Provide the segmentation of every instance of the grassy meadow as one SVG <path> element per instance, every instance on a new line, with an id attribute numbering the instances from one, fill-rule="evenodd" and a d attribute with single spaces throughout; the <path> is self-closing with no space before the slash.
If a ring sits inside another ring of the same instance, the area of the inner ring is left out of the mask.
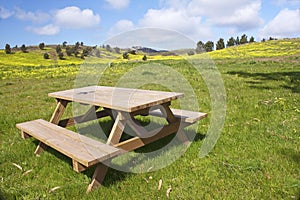
<path id="1" fill-rule="evenodd" d="M 0 49 L 0 152 L 0 199 L 137 199 L 295 199 L 300 200 L 300 39 L 291 39 L 249 44 L 212 52 L 210 55 L 221 74 L 226 91 L 227 106 L 226 119 L 221 135 L 214 149 L 204 158 L 199 158 L 199 150 L 203 142 L 203 138 L 210 125 L 210 116 L 200 122 L 196 137 L 183 156 L 170 165 L 160 170 L 147 173 L 127 173 L 110 169 L 102 186 L 86 195 L 86 189 L 91 179 L 93 168 L 80 174 L 73 171 L 70 159 L 51 149 L 44 152 L 38 157 L 33 154 L 38 142 L 32 138 L 25 140 L 21 138 L 20 131 L 15 127 L 16 123 L 42 118 L 48 121 L 55 107 L 55 100 L 46 95 L 51 92 L 73 88 L 77 73 L 83 60 L 69 57 L 64 60 L 42 59 L 41 52 L 17 53 L 8 56 Z M 99 85 L 114 86 L 123 74 L 144 63 L 149 63 L 169 66 L 184 76 L 194 88 L 199 101 L 200 111 L 211 113 L 210 97 L 204 81 L 193 70 L 182 56 L 149 56 L 148 62 L 142 61 L 142 54 L 128 61 L 123 60 L 120 55 L 110 55 L 115 57 L 110 61 L 106 58 L 92 60 L 90 64 L 111 62 L 110 67 L 106 68 Z M 146 89 L 166 90 L 158 85 L 148 85 Z M 168 152 L 164 152 L 160 157 L 168 159 Z M 202 59 L 200 54 L 188 58 Z M 99 121 L 110 126 L 111 121 Z M 160 191 L 157 186 L 162 179 L 162 185 Z M 155 148 L 155 144 L 144 149 Z M 71 115 L 70 108 L 65 115 Z"/>

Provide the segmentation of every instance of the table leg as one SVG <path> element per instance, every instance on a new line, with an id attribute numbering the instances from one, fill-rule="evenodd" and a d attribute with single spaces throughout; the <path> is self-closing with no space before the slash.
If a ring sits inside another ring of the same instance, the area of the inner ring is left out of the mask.
<path id="1" fill-rule="evenodd" d="M 92 180 L 87 189 L 87 192 L 89 192 L 93 189 L 99 187 L 102 183 L 106 175 L 108 168 L 109 167 L 101 163 L 99 163 L 96 168 L 93 175 Z"/>
<path id="2" fill-rule="evenodd" d="M 176 134 L 176 136 L 183 144 L 187 145 L 189 141 L 188 137 L 186 135 L 185 131 L 183 129 L 184 126 L 180 126 Z M 181 120 L 177 118 L 176 118 L 173 113 L 169 106 L 167 105 L 163 105 L 163 107 L 165 110 L 167 118 L 168 123 L 171 124 L 169 123 L 174 123 L 178 120 Z"/>
<path id="3" fill-rule="evenodd" d="M 110 134 L 108 140 L 107 139 L 107 144 L 115 144 L 119 143 L 121 137 L 124 130 L 126 124 L 126 120 L 122 112 L 118 112 L 117 116 Z M 107 162 L 106 160 L 106 165 L 102 163 L 99 163 L 96 168 L 93 175 L 92 180 L 87 189 L 87 192 L 89 192 L 93 189 L 96 188 L 101 185 L 106 175 L 110 161 L 109 159 Z"/>
<path id="4" fill-rule="evenodd" d="M 58 99 L 57 101 L 57 105 L 55 110 L 50 120 L 50 122 L 54 124 L 58 124 L 65 110 L 67 105 L 69 102 L 69 101 Z"/>
<path id="5" fill-rule="evenodd" d="M 57 105 L 55 110 L 50 120 L 51 123 L 58 124 L 64 112 L 69 101 L 58 99 L 57 100 Z M 47 147 L 48 146 L 41 142 L 39 142 L 39 144 L 36 149 L 34 153 L 37 155 L 44 151 Z"/>

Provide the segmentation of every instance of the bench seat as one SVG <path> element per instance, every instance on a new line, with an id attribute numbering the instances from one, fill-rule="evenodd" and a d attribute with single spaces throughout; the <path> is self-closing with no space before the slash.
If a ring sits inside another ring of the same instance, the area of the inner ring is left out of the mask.
<path id="1" fill-rule="evenodd" d="M 171 111 L 173 112 L 174 116 L 181 119 L 183 123 L 184 122 L 187 123 L 192 124 L 206 117 L 207 117 L 207 113 L 198 112 L 185 110 L 175 109 L 172 108 Z M 151 115 L 159 117 L 165 117 L 162 112 L 158 109 L 157 109 L 149 112 L 149 115 Z"/>
<path id="2" fill-rule="evenodd" d="M 87 168 L 101 162 L 118 155 L 124 151 L 107 144 L 97 141 L 85 136 L 59 126 L 41 119 L 31 121 L 22 123 L 16 125 L 22 132 L 23 139 L 28 135 L 33 137 L 50 147 L 73 159 L 73 164 L 77 162 Z M 77 167 L 73 166 L 75 171 L 83 171 Z"/>

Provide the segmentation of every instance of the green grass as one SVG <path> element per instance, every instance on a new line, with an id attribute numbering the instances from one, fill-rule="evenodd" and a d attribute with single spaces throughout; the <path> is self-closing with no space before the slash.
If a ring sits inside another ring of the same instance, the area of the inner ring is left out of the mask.
<path id="1" fill-rule="evenodd" d="M 291 57 L 293 61 L 295 59 L 300 60 L 300 38 L 296 39 L 275 40 L 263 42 L 251 43 L 244 45 L 236 46 L 216 51 L 210 52 L 209 55 L 214 59 L 230 59 L 235 58 L 239 59 L 266 58 L 274 58 L 278 57 L 285 60 Z"/>
<path id="2" fill-rule="evenodd" d="M 77 173 L 72 170 L 71 162 L 68 158 L 53 150 L 49 149 L 37 158 L 33 153 L 38 142 L 34 139 L 22 140 L 19 131 L 15 126 L 16 123 L 41 118 L 48 120 L 55 107 L 55 101 L 46 95 L 50 92 L 73 88 L 78 65 L 54 65 L 35 67 L 12 67 L 1 65 L 1 76 L 4 77 L 2 69 L 12 75 L 0 80 L 0 152 L 0 198 L 7 199 L 167 199 L 166 194 L 167 189 L 171 185 L 170 199 L 299 199 L 300 195 L 300 94 L 300 69 L 299 60 L 296 56 L 292 56 L 287 59 L 283 56 L 271 56 L 263 60 L 256 57 L 244 59 L 216 59 L 215 62 L 223 78 L 227 95 L 227 112 L 225 124 L 216 146 L 208 156 L 202 159 L 198 157 L 200 147 L 203 142 L 202 137 L 210 126 L 208 118 L 201 121 L 196 138 L 184 155 L 167 167 L 153 172 L 132 174 L 110 169 L 103 186 L 88 194 L 84 193 L 92 175 L 92 170 L 82 173 Z M 195 89 L 202 111 L 210 113 L 210 100 L 208 91 L 201 78 L 182 60 L 146 61 L 168 66 L 182 74 Z M 115 85 L 123 74 L 146 62 L 119 62 L 106 69 L 104 76 L 98 84 Z M 158 85 L 145 85 L 146 89 L 166 90 L 166 88 Z M 159 157 L 166 158 L 171 156 L 168 152 L 163 152 Z M 157 190 L 158 183 L 161 178 L 163 182 L 161 190 Z M 61 70 L 70 70 L 55 76 L 54 73 Z M 151 145 L 143 149 L 147 151 L 153 149 L 155 145 Z M 101 123 L 108 125 L 112 124 L 105 119 Z M 49 193 L 51 189 L 58 186 L 61 188 Z M 145 170 L 149 168 L 148 162 L 144 163 Z M 22 170 L 16 167 L 13 163 L 21 166 Z M 66 115 L 70 115 L 72 111 L 68 110 Z M 177 102 L 172 107 L 178 107 Z M 23 72 L 18 75 L 18 70 Z M 154 160 L 159 158 L 150 158 Z"/>

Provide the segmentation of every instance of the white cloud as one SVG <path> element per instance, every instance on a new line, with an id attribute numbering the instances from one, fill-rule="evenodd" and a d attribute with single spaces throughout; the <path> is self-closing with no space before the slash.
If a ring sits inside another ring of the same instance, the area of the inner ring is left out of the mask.
<path id="1" fill-rule="evenodd" d="M 13 12 L 10 11 L 5 8 L 0 6 L 0 19 L 4 19 L 8 18 L 13 15 Z"/>
<path id="2" fill-rule="evenodd" d="M 261 0 L 228 0 L 224 1 L 214 0 L 191 0 L 189 3 L 187 8 L 191 15 L 198 15 L 207 17 L 208 21 L 213 25 L 220 25 L 228 27 L 234 27 L 240 30 L 245 30 L 254 28 L 259 26 L 264 22 L 259 15 L 261 8 Z"/>
<path id="3" fill-rule="evenodd" d="M 105 0 L 112 8 L 117 9 L 122 9 L 128 7 L 128 6 L 130 2 L 130 0 Z"/>
<path id="4" fill-rule="evenodd" d="M 27 30 L 39 35 L 54 35 L 60 32 L 60 28 L 58 26 L 51 24 L 41 27 L 28 27 Z"/>
<path id="5" fill-rule="evenodd" d="M 63 28 L 77 29 L 94 27 L 100 24 L 100 17 L 98 14 L 94 14 L 92 10 L 88 9 L 81 10 L 80 8 L 73 6 L 69 7 L 67 7 L 57 11 L 55 14 L 54 19 L 55 24 Z"/>
<path id="6" fill-rule="evenodd" d="M 118 22 L 113 25 L 113 26 L 109 31 L 109 35 L 111 36 L 124 32 L 132 30 L 136 27 L 135 26 L 133 22 L 129 20 L 119 20 Z"/>
<path id="7" fill-rule="evenodd" d="M 40 12 L 41 11 L 33 12 L 27 12 L 19 8 L 15 8 L 15 15 L 18 19 L 22 20 L 26 20 L 31 21 L 35 23 L 43 23 L 49 20 L 51 17 L 48 13 Z"/>
<path id="8" fill-rule="evenodd" d="M 140 27 L 152 27 L 166 29 L 174 30 L 182 33 L 187 35 L 188 36 L 193 38 L 206 37 L 210 34 L 210 32 L 209 28 L 202 24 L 201 23 L 201 17 L 199 16 L 193 16 L 188 14 L 187 10 L 183 9 L 178 9 L 171 8 L 167 9 L 159 9 L 161 10 L 150 9 L 139 22 Z"/>
<path id="9" fill-rule="evenodd" d="M 74 6 L 66 7 L 51 13 L 51 14 L 39 12 L 26 12 L 20 9 L 16 9 L 16 18 L 23 20 L 28 20 L 41 23 L 47 20 L 52 22 L 40 27 L 33 27 L 31 26 L 27 28 L 27 30 L 36 34 L 41 35 L 55 35 L 59 33 L 61 29 L 79 29 L 90 28 L 95 27 L 99 25 L 101 20 L 99 14 L 94 14 L 92 10 L 88 9 L 81 10 L 80 8 Z"/>
<path id="10" fill-rule="evenodd" d="M 262 25 L 263 21 L 259 16 L 259 12 L 261 8 L 261 3 L 259 2 L 254 2 L 252 3 L 247 5 L 247 6 L 234 10 L 234 12 L 226 17 L 220 17 L 211 19 L 213 23 L 217 25 L 227 26 L 231 26 L 236 27 L 241 30 L 254 28 L 259 26 Z"/>
<path id="11" fill-rule="evenodd" d="M 300 35 L 300 9 L 294 10 L 285 9 L 280 11 L 276 17 L 271 21 L 261 30 L 259 34 L 261 38 L 270 37 L 282 38 L 287 37 L 299 37 Z"/>

